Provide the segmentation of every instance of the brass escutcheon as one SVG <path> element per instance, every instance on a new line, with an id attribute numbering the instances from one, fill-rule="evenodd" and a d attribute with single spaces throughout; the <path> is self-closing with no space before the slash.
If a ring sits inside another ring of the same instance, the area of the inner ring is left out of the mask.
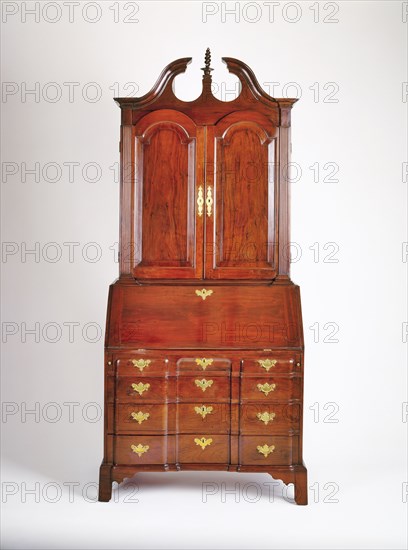
<path id="1" fill-rule="evenodd" d="M 262 384 L 257 384 L 257 387 L 259 391 L 264 393 L 267 397 L 268 394 L 276 389 L 276 384 L 273 384 L 266 383 Z"/>
<path id="2" fill-rule="evenodd" d="M 196 295 L 200 297 L 205 301 L 207 297 L 212 295 L 213 294 L 213 290 L 207 290 L 203 288 L 204 289 L 199 290 L 195 290 Z"/>
<path id="3" fill-rule="evenodd" d="M 140 457 L 150 449 L 149 445 L 145 445 L 139 444 L 137 446 L 135 445 L 131 445 L 131 450 Z"/>
<path id="4" fill-rule="evenodd" d="M 266 444 L 262 445 L 264 446 L 257 446 L 257 448 L 258 452 L 264 456 L 265 458 L 270 454 L 274 452 L 275 448 L 275 446 L 273 445 L 269 446 Z"/>
<path id="5" fill-rule="evenodd" d="M 134 359 L 130 361 L 132 363 L 134 367 L 139 368 L 140 371 L 144 371 L 142 370 L 147 367 L 151 362 L 151 360 L 138 359 Z"/>
<path id="6" fill-rule="evenodd" d="M 197 213 L 200 218 L 203 214 L 204 197 L 203 194 L 203 187 L 201 186 L 200 185 L 198 189 L 197 204 L 198 208 Z"/>
<path id="7" fill-rule="evenodd" d="M 212 364 L 213 363 L 213 359 L 200 358 L 196 358 L 195 361 L 198 366 L 201 366 L 203 370 L 207 370 L 206 369 L 207 366 Z"/>
<path id="8" fill-rule="evenodd" d="M 203 437 L 201 439 L 197 438 L 194 439 L 194 442 L 204 450 L 209 444 L 210 446 L 213 440 L 212 439 L 212 438 L 205 439 L 207 438 Z"/>
<path id="9" fill-rule="evenodd" d="M 275 366 L 277 362 L 277 360 L 266 359 L 264 360 L 260 359 L 259 361 L 258 359 L 258 363 L 268 372 L 270 369 L 271 368 Z"/>
<path id="10" fill-rule="evenodd" d="M 144 413 L 141 411 L 136 412 L 132 412 L 131 415 L 132 418 L 140 424 L 138 425 L 142 424 L 142 422 L 147 420 L 150 416 L 150 414 L 148 413 Z"/>
<path id="11" fill-rule="evenodd" d="M 212 187 L 208 185 L 207 190 L 206 202 L 207 212 L 207 216 L 210 217 L 212 213 L 213 200 L 212 195 Z"/>
<path id="12" fill-rule="evenodd" d="M 200 380 L 196 379 L 195 382 L 196 386 L 202 389 L 203 392 L 205 392 L 207 388 L 211 387 L 213 384 L 213 380 L 208 380 L 204 379 Z"/>
<path id="13" fill-rule="evenodd" d="M 203 419 L 204 419 L 207 414 L 211 414 L 213 410 L 213 407 L 211 406 L 206 407 L 208 406 L 201 405 L 203 406 L 195 406 L 194 409 L 197 414 L 201 415 Z"/>
<path id="14" fill-rule="evenodd" d="M 269 413 L 266 410 L 265 412 L 259 413 L 257 413 L 257 418 L 261 421 L 266 425 L 274 420 L 276 413 L 273 412 Z"/>
<path id="15" fill-rule="evenodd" d="M 144 384 L 141 382 L 137 383 L 132 383 L 132 389 L 140 395 L 141 395 L 150 388 L 150 384 L 148 383 Z"/>

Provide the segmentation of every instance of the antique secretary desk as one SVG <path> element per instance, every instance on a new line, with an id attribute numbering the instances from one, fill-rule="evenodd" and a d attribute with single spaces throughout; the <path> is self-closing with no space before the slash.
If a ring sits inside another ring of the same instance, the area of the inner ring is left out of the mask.
<path id="1" fill-rule="evenodd" d="M 101 466 L 99 500 L 109 501 L 113 484 L 142 471 L 215 470 L 270 473 L 273 477 L 295 485 L 295 502 L 307 504 L 307 472 L 302 460 L 303 334 L 299 288 L 289 278 L 289 195 L 290 113 L 296 99 L 275 99 L 264 93 L 250 67 L 233 58 L 223 58 L 229 71 L 239 78 L 241 90 L 237 98 L 226 103 L 212 96 L 210 54 L 207 49 L 201 95 L 191 103 L 180 100 L 173 93 L 173 79 L 185 70 L 192 58 L 179 59 L 166 66 L 151 91 L 142 97 L 115 99 L 121 109 L 120 278 L 110 286 L 105 343 L 105 426 L 104 458 Z"/>

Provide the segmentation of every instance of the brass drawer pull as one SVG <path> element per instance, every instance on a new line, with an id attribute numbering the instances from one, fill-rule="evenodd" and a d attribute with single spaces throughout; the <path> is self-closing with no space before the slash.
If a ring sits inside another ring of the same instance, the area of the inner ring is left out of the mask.
<path id="1" fill-rule="evenodd" d="M 149 445 L 145 445 L 139 444 L 137 446 L 135 445 L 131 445 L 131 450 L 140 457 L 150 449 Z"/>
<path id="2" fill-rule="evenodd" d="M 152 361 L 150 360 L 138 359 L 134 359 L 130 361 L 136 369 L 137 368 L 141 371 L 148 366 L 149 366 Z"/>
<path id="3" fill-rule="evenodd" d="M 213 363 L 213 359 L 200 358 L 196 358 L 195 361 L 197 365 L 202 367 L 203 370 L 206 370 L 207 366 L 211 365 Z"/>
<path id="4" fill-rule="evenodd" d="M 257 384 L 257 387 L 259 391 L 264 393 L 267 397 L 268 394 L 276 389 L 276 384 L 273 384 L 266 383 L 262 384 Z"/>
<path id="5" fill-rule="evenodd" d="M 201 415 L 203 419 L 204 419 L 207 414 L 211 414 L 213 410 L 213 407 L 211 406 L 206 407 L 208 406 L 201 405 L 203 406 L 195 406 L 194 409 L 197 414 Z"/>
<path id="6" fill-rule="evenodd" d="M 205 439 L 207 438 L 203 437 L 201 439 L 197 438 L 194 439 L 194 442 L 204 450 L 209 444 L 210 446 L 213 440 L 212 439 L 212 438 Z"/>
<path id="7" fill-rule="evenodd" d="M 132 383 L 132 389 L 140 395 L 140 396 L 151 387 L 149 383 L 144 384 L 141 382 L 137 383 Z"/>
<path id="8" fill-rule="evenodd" d="M 264 456 L 265 458 L 269 456 L 268 455 L 274 452 L 275 448 L 275 446 L 273 445 L 269 446 L 266 444 L 262 446 L 257 446 L 257 448 L 258 452 Z"/>
<path id="9" fill-rule="evenodd" d="M 200 388 L 201 388 L 203 392 L 205 392 L 207 388 L 211 387 L 213 384 L 213 380 L 208 380 L 204 379 L 200 380 L 196 379 L 195 381 L 195 385 Z"/>
<path id="10" fill-rule="evenodd" d="M 196 295 L 200 297 L 204 300 L 206 300 L 207 297 L 212 295 L 213 294 L 213 290 L 207 290 L 203 288 L 204 289 L 199 290 L 195 290 Z"/>
<path id="11" fill-rule="evenodd" d="M 201 217 L 203 214 L 204 197 L 203 192 L 203 186 L 199 186 L 198 190 L 197 201 L 198 210 L 197 211 L 199 217 Z"/>
<path id="12" fill-rule="evenodd" d="M 275 367 L 277 360 L 266 359 L 264 360 L 259 360 L 257 361 L 267 372 L 271 369 L 270 368 Z"/>
<path id="13" fill-rule="evenodd" d="M 212 195 L 212 187 L 208 185 L 207 190 L 206 202 L 207 212 L 207 216 L 210 217 L 212 213 L 213 200 Z"/>
<path id="14" fill-rule="evenodd" d="M 265 412 L 259 413 L 257 413 L 257 418 L 261 421 L 266 425 L 274 420 L 276 413 L 273 412 L 269 413 L 266 410 Z"/>
<path id="15" fill-rule="evenodd" d="M 141 411 L 136 412 L 132 412 L 131 415 L 132 419 L 138 422 L 140 424 L 138 425 L 142 424 L 142 422 L 147 420 L 150 416 L 150 414 L 148 413 L 144 413 Z"/>

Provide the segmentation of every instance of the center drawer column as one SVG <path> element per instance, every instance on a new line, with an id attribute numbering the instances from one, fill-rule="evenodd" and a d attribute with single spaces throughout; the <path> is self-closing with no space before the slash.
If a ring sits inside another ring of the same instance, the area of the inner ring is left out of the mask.
<path id="1" fill-rule="evenodd" d="M 182 468 L 189 464 L 199 464 L 229 463 L 230 457 L 229 437 L 231 421 L 230 407 L 231 397 L 231 361 L 226 359 L 198 356 L 191 358 L 181 358 L 177 361 L 176 370 L 177 381 L 176 400 L 176 460 L 178 467 Z"/>

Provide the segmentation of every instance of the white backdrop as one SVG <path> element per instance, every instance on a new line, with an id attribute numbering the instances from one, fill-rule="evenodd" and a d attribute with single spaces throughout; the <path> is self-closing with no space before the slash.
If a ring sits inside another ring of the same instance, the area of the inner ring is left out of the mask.
<path id="1" fill-rule="evenodd" d="M 155 548 L 397 549 L 406 547 L 407 474 L 406 469 L 407 388 L 406 377 L 406 222 L 407 2 L 113 2 L 2 2 L 2 341 L 2 548 L 96 549 Z M 309 471 L 309 507 L 291 505 L 291 494 L 264 474 L 191 473 L 144 474 L 117 490 L 111 503 L 95 503 L 99 466 L 102 458 L 103 336 L 108 285 L 117 277 L 118 206 L 119 190 L 117 178 L 120 112 L 112 97 L 147 93 L 166 64 L 180 57 L 194 57 L 188 71 L 175 79 L 178 96 L 193 100 L 200 92 L 204 50 L 210 45 L 218 98 L 232 99 L 236 83 L 219 59 L 226 55 L 248 63 L 267 92 L 278 97 L 301 96 L 292 113 L 293 164 L 292 169 L 292 279 L 301 286 L 306 348 L 304 457 Z"/>

